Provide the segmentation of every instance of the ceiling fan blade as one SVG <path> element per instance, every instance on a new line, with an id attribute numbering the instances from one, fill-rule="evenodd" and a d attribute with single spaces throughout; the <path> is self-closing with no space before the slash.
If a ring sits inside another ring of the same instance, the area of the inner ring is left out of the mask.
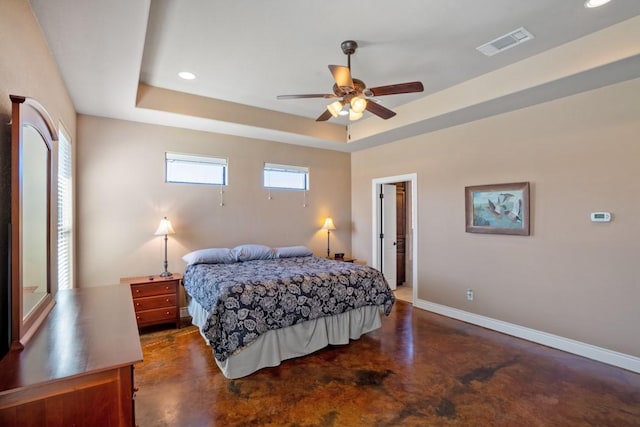
<path id="1" fill-rule="evenodd" d="M 325 109 L 325 111 L 315 120 L 318 121 L 327 121 L 330 117 L 331 119 L 332 115 L 329 111 Z"/>
<path id="2" fill-rule="evenodd" d="M 329 68 L 338 87 L 342 89 L 348 93 L 354 91 L 354 85 L 349 68 L 344 66 L 334 65 L 328 65 Z"/>
<path id="3" fill-rule="evenodd" d="M 377 103 L 372 101 L 367 102 L 366 110 L 376 115 L 385 120 L 391 118 L 397 114 L 393 111 Z"/>
<path id="4" fill-rule="evenodd" d="M 382 86 L 368 89 L 372 96 L 380 96 L 398 94 L 418 92 L 424 91 L 423 83 L 416 81 L 412 82 Z"/>
<path id="5" fill-rule="evenodd" d="M 335 98 L 338 96 L 334 94 L 297 94 L 295 95 L 281 95 L 277 96 L 278 101 L 279 100 L 296 99 L 313 98 Z"/>

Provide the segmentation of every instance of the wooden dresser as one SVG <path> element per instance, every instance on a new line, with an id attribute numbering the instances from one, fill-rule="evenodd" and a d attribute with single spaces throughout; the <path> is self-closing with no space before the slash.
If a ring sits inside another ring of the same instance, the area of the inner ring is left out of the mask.
<path id="1" fill-rule="evenodd" d="M 135 310 L 137 323 L 139 328 L 159 324 L 170 323 L 174 323 L 177 329 L 180 327 L 180 323 L 179 292 L 182 275 L 178 273 L 174 273 L 171 277 L 161 277 L 157 275 L 121 278 L 119 283 L 130 285 L 133 301 L 133 305 Z"/>
<path id="2" fill-rule="evenodd" d="M 29 425 L 48 426 L 135 426 L 133 365 L 143 359 L 130 291 L 119 285 L 58 291 L 55 298 L 56 304 L 39 329 L 27 343 L 23 350 L 10 352 L 0 362 L 0 426 L 25 426 Z"/>

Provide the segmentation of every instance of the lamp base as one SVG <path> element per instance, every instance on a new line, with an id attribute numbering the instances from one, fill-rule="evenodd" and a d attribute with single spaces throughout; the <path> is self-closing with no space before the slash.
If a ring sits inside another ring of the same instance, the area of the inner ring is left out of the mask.
<path id="1" fill-rule="evenodd" d="M 161 277 L 172 277 L 173 275 L 173 273 L 165 271 L 163 272 L 158 276 Z"/>

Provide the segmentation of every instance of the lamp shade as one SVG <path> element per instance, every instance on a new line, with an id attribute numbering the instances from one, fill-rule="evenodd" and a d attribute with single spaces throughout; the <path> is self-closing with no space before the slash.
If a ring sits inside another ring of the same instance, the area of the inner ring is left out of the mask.
<path id="1" fill-rule="evenodd" d="M 351 107 L 351 111 L 355 112 L 356 113 L 362 113 L 366 108 L 367 104 L 367 100 L 364 98 L 357 96 L 351 99 L 350 103 Z"/>
<path id="2" fill-rule="evenodd" d="M 341 101 L 335 101 L 327 106 L 327 110 L 334 116 L 332 117 L 337 117 L 340 112 L 342 111 L 343 105 Z"/>
<path id="3" fill-rule="evenodd" d="M 160 221 L 160 223 L 158 229 L 156 230 L 154 234 L 157 235 L 170 235 L 175 234 L 175 232 L 170 221 L 165 217 Z"/>
<path id="4" fill-rule="evenodd" d="M 322 228 L 324 230 L 335 230 L 336 228 L 331 217 L 327 217 L 324 224 Z"/>
<path id="5" fill-rule="evenodd" d="M 361 112 L 356 112 L 352 109 L 349 113 L 349 118 L 351 121 L 355 121 L 358 120 L 363 117 L 363 113 Z"/>

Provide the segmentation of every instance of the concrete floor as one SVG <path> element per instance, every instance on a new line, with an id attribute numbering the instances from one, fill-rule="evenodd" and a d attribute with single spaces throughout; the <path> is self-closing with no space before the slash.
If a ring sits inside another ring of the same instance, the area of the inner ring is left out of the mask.
<path id="1" fill-rule="evenodd" d="M 411 303 L 413 302 L 413 289 L 411 286 L 407 284 L 403 284 L 403 285 L 398 286 L 396 290 L 394 290 L 394 294 L 398 300 L 399 300 Z"/>
<path id="2" fill-rule="evenodd" d="M 264 369 L 242 379 L 230 380 L 223 377 L 214 362 L 211 352 L 194 326 L 145 333 L 141 335 L 145 360 L 135 368 L 136 385 L 139 389 L 136 400 L 136 419 L 139 426 L 495 426 L 640 426 L 640 375 L 414 308 L 408 303 L 398 300 L 390 316 L 383 318 L 383 327 L 346 346 L 329 347 L 308 356 L 283 362 L 280 367 Z"/>

